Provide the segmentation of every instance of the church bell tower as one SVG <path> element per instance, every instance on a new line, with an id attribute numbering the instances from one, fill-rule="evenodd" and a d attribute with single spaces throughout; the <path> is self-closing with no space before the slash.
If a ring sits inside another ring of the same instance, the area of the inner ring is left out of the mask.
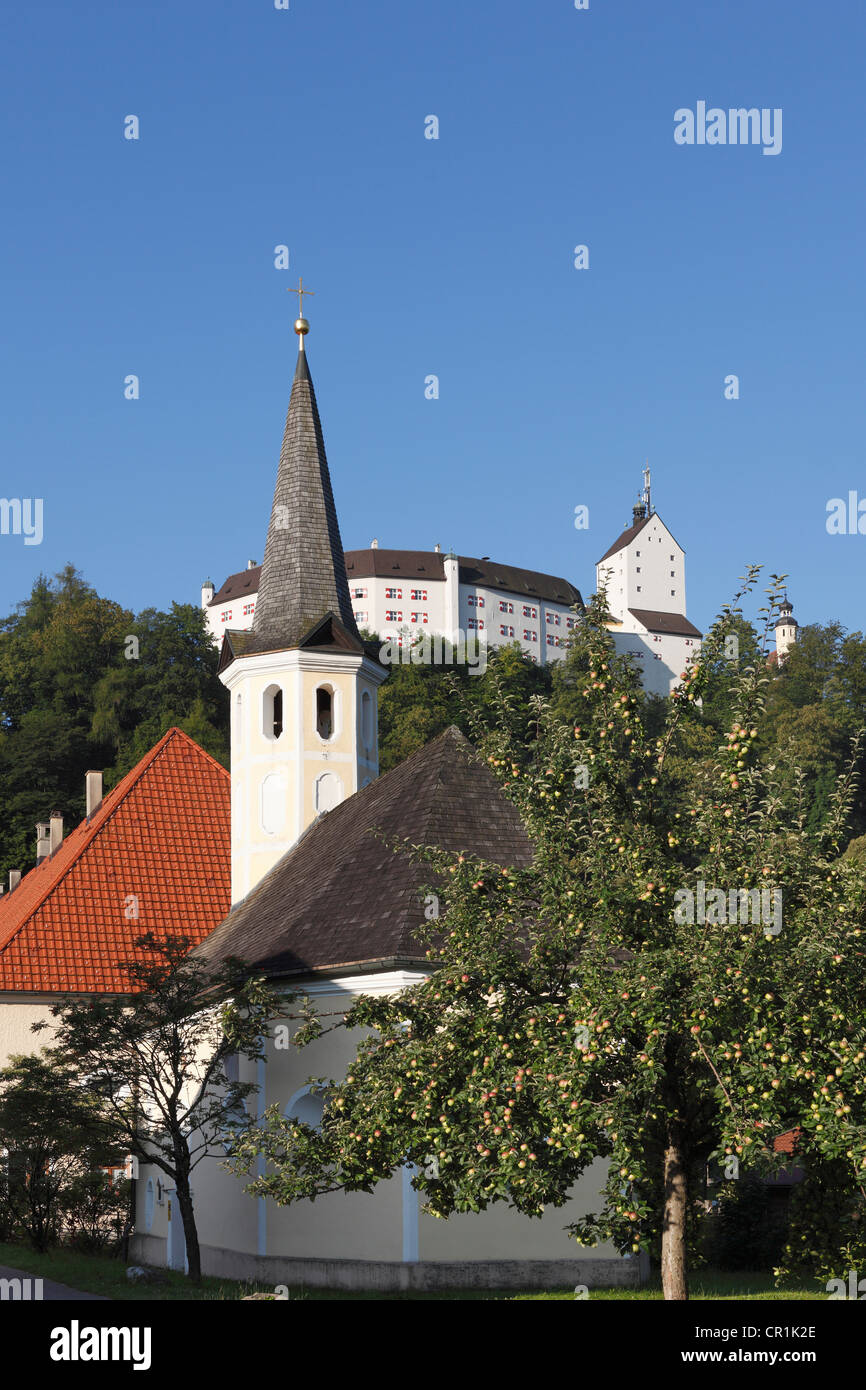
<path id="1" fill-rule="evenodd" d="M 218 671 L 231 696 L 232 904 L 245 897 L 295 843 L 311 823 L 378 775 L 377 691 L 388 672 L 362 642 L 353 615 L 343 551 L 319 415 L 305 350 L 309 325 L 303 314 L 303 286 L 301 281 L 299 316 L 294 325 L 299 344 L 252 629 L 225 632 Z"/>

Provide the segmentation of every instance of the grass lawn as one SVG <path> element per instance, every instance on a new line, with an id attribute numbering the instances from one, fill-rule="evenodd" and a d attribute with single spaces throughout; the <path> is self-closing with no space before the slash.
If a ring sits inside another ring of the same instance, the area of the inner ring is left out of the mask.
<path id="1" fill-rule="evenodd" d="M 199 1288 L 193 1288 L 182 1274 L 165 1270 L 168 1283 L 152 1286 L 131 1284 L 126 1277 L 126 1264 L 120 1260 L 62 1249 L 41 1255 L 24 1246 L 0 1243 L 0 1263 L 84 1291 L 100 1294 L 112 1300 L 143 1301 L 187 1301 L 192 1300 L 235 1301 L 252 1292 L 273 1292 L 273 1286 L 206 1277 Z M 771 1276 L 761 1272 L 726 1273 L 703 1270 L 696 1272 L 691 1281 L 691 1297 L 695 1300 L 826 1301 L 827 1295 L 823 1283 L 806 1284 L 782 1291 L 774 1289 Z M 351 1293 L 338 1290 L 292 1288 L 289 1295 L 292 1300 L 325 1301 L 575 1301 L 573 1288 L 550 1290 L 458 1290 L 429 1293 Z M 661 1299 L 661 1288 L 658 1279 L 641 1289 L 590 1289 L 588 1300 L 644 1301 Z"/>

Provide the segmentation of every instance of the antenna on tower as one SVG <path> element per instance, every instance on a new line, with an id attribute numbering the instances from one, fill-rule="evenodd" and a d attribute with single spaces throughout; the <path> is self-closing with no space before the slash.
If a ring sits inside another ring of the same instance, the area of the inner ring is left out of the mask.
<path id="1" fill-rule="evenodd" d="M 651 501 L 650 470 L 647 458 L 644 470 L 644 478 L 643 501 L 646 517 L 652 516 L 653 509 Z"/>

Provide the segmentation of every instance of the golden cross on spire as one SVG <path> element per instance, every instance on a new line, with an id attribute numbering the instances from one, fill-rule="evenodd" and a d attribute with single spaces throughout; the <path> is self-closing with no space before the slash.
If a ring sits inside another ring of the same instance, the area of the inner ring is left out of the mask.
<path id="1" fill-rule="evenodd" d="M 302 277 L 299 277 L 299 287 L 296 289 L 290 286 L 287 292 L 299 294 L 299 317 L 303 319 L 303 298 L 305 294 L 312 296 L 316 292 L 304 290 Z"/>

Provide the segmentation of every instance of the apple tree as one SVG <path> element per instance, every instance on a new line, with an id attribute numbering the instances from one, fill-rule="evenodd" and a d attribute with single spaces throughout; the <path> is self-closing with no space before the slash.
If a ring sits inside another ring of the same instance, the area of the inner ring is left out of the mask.
<path id="1" fill-rule="evenodd" d="M 797 770 L 761 751 L 769 671 L 763 658 L 744 669 L 731 662 L 729 697 L 717 693 L 726 636 L 742 620 L 740 607 L 726 607 L 667 704 L 663 726 L 648 730 L 635 672 L 613 649 L 601 600 L 592 603 L 574 639 L 578 713 L 566 724 L 542 698 L 535 701 L 529 732 L 515 738 L 507 703 L 475 742 L 523 819 L 536 853 L 531 868 L 516 868 L 417 846 L 445 907 L 428 942 L 429 978 L 393 997 L 359 997 L 338 1027 L 367 1029 L 346 1077 L 330 1080 L 321 1130 L 287 1120 L 274 1107 L 241 1138 L 229 1166 L 246 1175 L 259 1155 L 268 1162 L 247 1190 L 284 1204 L 336 1190 L 370 1190 L 410 1161 L 427 1210 L 442 1217 L 503 1202 L 532 1217 L 564 1204 L 576 1179 L 596 1156 L 608 1160 L 608 1178 L 600 1207 L 569 1229 L 583 1245 L 610 1240 L 623 1252 L 648 1250 L 660 1258 L 665 1298 L 686 1299 L 690 1231 L 708 1160 L 722 1161 L 728 1174 L 774 1172 L 791 1158 L 774 1150 L 774 1137 L 798 1129 L 798 1162 L 829 1180 L 840 1211 L 862 1213 L 866 1152 L 866 973 L 863 964 L 866 876 L 860 859 L 842 857 L 854 774 L 841 777 L 820 827 L 811 828 Z M 705 750 L 700 699 L 711 674 L 717 706 L 731 709 L 727 729 Z M 301 1046 L 314 1041 L 326 1025 L 313 1017 L 295 1036 Z M 776 577 L 765 613 L 765 640 L 781 594 Z M 735 605 L 757 581 L 752 568 Z M 805 1247 L 820 1254 L 807 1230 Z"/>

